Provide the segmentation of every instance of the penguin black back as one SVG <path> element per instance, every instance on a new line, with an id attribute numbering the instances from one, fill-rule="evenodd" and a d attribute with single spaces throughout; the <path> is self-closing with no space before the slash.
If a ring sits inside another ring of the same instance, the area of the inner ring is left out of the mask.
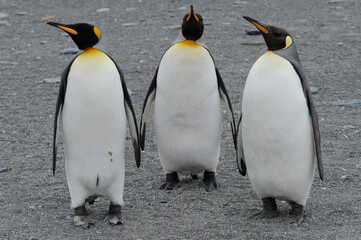
<path id="1" fill-rule="evenodd" d="M 199 39 L 203 36 L 204 28 L 203 19 L 201 15 L 200 14 L 196 14 L 193 9 L 193 7 L 191 4 L 191 9 L 189 13 L 184 16 L 181 28 L 181 32 L 183 36 L 187 40 L 191 40 L 195 41 Z"/>
<path id="2" fill-rule="evenodd" d="M 53 22 L 48 22 L 47 24 L 54 26 L 61 29 L 69 34 L 78 47 L 79 49 L 84 50 L 93 46 L 97 44 L 101 38 L 101 34 L 98 28 L 92 25 L 85 23 L 80 23 L 67 25 L 59 23 Z"/>

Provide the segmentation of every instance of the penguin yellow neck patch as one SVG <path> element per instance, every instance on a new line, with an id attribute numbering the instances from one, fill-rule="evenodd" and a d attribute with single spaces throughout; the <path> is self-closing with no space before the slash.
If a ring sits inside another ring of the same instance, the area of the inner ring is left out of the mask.
<path id="1" fill-rule="evenodd" d="M 86 49 L 85 50 L 81 55 L 98 54 L 100 54 L 103 53 L 99 50 L 94 48 L 88 48 Z"/>
<path id="2" fill-rule="evenodd" d="M 181 45 L 179 46 L 188 46 L 195 47 L 199 47 L 201 46 L 196 43 L 195 42 L 195 41 L 190 40 L 186 40 L 177 44 Z"/>

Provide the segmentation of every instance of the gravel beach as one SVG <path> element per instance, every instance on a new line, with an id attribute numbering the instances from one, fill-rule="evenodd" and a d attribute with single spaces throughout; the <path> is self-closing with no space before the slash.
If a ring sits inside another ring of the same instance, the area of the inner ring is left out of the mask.
<path id="1" fill-rule="evenodd" d="M 136 0 L 114 1 L 107 0 L 97 1 L 50 1 L 0 0 L 0 239 L 233 239 L 361 239 L 361 1 L 354 0 L 287 1 L 283 0 L 229 1 L 202 0 L 198 1 L 156 1 Z M 57 170 L 56 175 L 52 174 L 52 146 L 53 120 L 61 73 L 77 52 L 76 46 L 67 34 L 46 24 L 51 21 L 69 24 L 84 22 L 97 26 L 102 33 L 102 41 L 108 52 L 123 70 L 139 125 L 143 101 L 161 56 L 179 34 L 182 18 L 189 10 L 190 3 L 202 15 L 205 23 L 204 39 L 213 56 L 228 90 L 237 123 L 240 117 L 242 93 L 247 75 L 252 65 L 267 49 L 261 35 L 247 35 L 247 31 L 256 31 L 255 27 L 241 17 L 249 16 L 267 24 L 283 27 L 291 34 L 297 45 L 299 56 L 314 92 L 313 96 L 319 117 L 325 181 L 320 180 L 317 171 L 305 211 L 305 222 L 299 226 L 285 222 L 289 207 L 287 203 L 278 201 L 280 216 L 270 220 L 256 220 L 248 217 L 261 209 L 263 204 L 252 190 L 248 177 L 242 177 L 237 171 L 236 156 L 231 133 L 224 106 L 224 112 L 221 153 L 217 174 L 221 189 L 208 193 L 199 185 L 202 179 L 192 180 L 190 176 L 180 176 L 182 187 L 172 191 L 160 191 L 159 187 L 165 178 L 159 161 L 152 118 L 147 125 L 146 148 L 143 153 L 140 169 L 136 168 L 131 140 L 126 140 L 126 165 L 124 197 L 125 205 L 122 210 L 124 224 L 112 227 L 103 221 L 108 209 L 108 199 L 101 198 L 88 208 L 95 225 L 87 231 L 73 226 L 73 212 L 70 208 L 70 197 L 66 181 L 61 133 L 59 138 Z"/>

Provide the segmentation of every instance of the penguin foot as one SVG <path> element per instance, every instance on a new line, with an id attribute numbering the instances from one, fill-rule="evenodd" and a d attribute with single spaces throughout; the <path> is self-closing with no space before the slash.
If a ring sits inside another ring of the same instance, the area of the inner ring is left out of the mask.
<path id="1" fill-rule="evenodd" d="M 303 222 L 304 218 L 304 213 L 303 206 L 294 202 L 290 202 L 290 204 L 292 208 L 288 215 L 287 220 L 290 224 L 297 223 L 295 224 L 299 225 Z"/>
<path id="2" fill-rule="evenodd" d="M 264 198 L 262 199 L 263 203 L 263 210 L 255 214 L 251 215 L 251 217 L 254 217 L 260 219 L 267 218 L 265 219 L 270 219 L 275 217 L 279 214 L 277 210 L 277 207 L 276 202 L 274 198 L 268 197 L 269 198 Z"/>
<path id="3" fill-rule="evenodd" d="M 117 204 L 112 204 L 112 202 L 109 206 L 109 210 L 108 214 L 104 220 L 109 222 L 109 224 L 113 226 L 118 225 L 124 224 L 123 223 L 121 220 L 121 206 Z"/>
<path id="4" fill-rule="evenodd" d="M 198 175 L 194 174 L 196 175 L 193 175 L 191 174 L 192 179 L 197 180 L 198 179 Z"/>
<path id="5" fill-rule="evenodd" d="M 179 180 L 177 172 L 173 172 L 175 173 L 166 174 L 166 183 L 163 183 L 160 187 L 160 189 L 171 190 L 175 188 L 179 188 L 180 187 Z"/>
<path id="6" fill-rule="evenodd" d="M 75 211 L 75 215 L 73 221 L 75 226 L 81 227 L 84 229 L 89 229 L 91 225 L 94 225 L 94 222 L 87 216 L 87 212 L 85 206 L 86 205 L 83 205 L 78 207 L 73 211 Z"/>
<path id="7" fill-rule="evenodd" d="M 204 172 L 204 176 L 201 184 L 205 189 L 208 192 L 210 192 L 215 189 L 217 190 L 219 187 L 219 185 L 217 181 L 216 182 L 215 172 L 205 170 Z"/>
<path id="8" fill-rule="evenodd" d="M 92 196 L 88 197 L 85 201 L 90 205 L 92 205 L 95 201 L 97 198 L 96 196 Z"/>

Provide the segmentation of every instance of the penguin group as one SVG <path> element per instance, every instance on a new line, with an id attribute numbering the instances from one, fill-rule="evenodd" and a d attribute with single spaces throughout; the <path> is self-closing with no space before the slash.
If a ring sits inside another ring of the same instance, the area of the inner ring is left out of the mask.
<path id="1" fill-rule="evenodd" d="M 85 203 L 92 204 L 97 197 L 106 196 L 110 200 L 109 211 L 105 219 L 112 225 L 122 224 L 121 213 L 125 176 L 125 143 L 128 124 L 134 151 L 136 166 L 140 167 L 141 151 L 145 149 L 146 124 L 154 104 L 154 126 L 160 162 L 166 178 L 160 189 L 171 190 L 180 186 L 179 174 L 188 175 L 197 180 L 199 174 L 203 174 L 201 184 L 207 192 L 218 189 L 219 185 L 215 174 L 219 160 L 222 125 L 222 102 L 226 108 L 236 154 L 238 170 L 243 177 L 248 173 L 251 186 L 263 204 L 263 210 L 251 216 L 257 218 L 272 218 L 278 215 L 276 199 L 286 201 L 290 204 L 289 222 L 300 224 L 303 220 L 304 210 L 317 166 L 321 181 L 323 176 L 318 119 L 307 78 L 299 59 L 293 38 L 285 29 L 265 24 L 249 17 L 243 17 L 259 29 L 269 50 L 257 60 L 249 71 L 243 94 L 241 116 L 236 126 L 231 101 L 220 73 L 208 48 L 199 41 L 204 35 L 204 25 L 202 16 L 194 11 L 192 5 L 190 11 L 184 16 L 179 37 L 165 52 L 161 58 L 145 97 L 142 110 L 139 131 L 133 107 L 122 70 L 108 54 L 94 47 L 101 39 L 100 30 L 93 25 L 82 23 L 68 25 L 54 22 L 47 23 L 66 32 L 82 52 L 71 61 L 62 73 L 55 113 L 53 139 L 53 175 L 56 169 L 58 125 L 61 121 L 65 156 L 65 169 L 71 200 L 71 207 L 74 211 L 74 225 L 86 228 L 95 223 L 88 217 Z"/>

